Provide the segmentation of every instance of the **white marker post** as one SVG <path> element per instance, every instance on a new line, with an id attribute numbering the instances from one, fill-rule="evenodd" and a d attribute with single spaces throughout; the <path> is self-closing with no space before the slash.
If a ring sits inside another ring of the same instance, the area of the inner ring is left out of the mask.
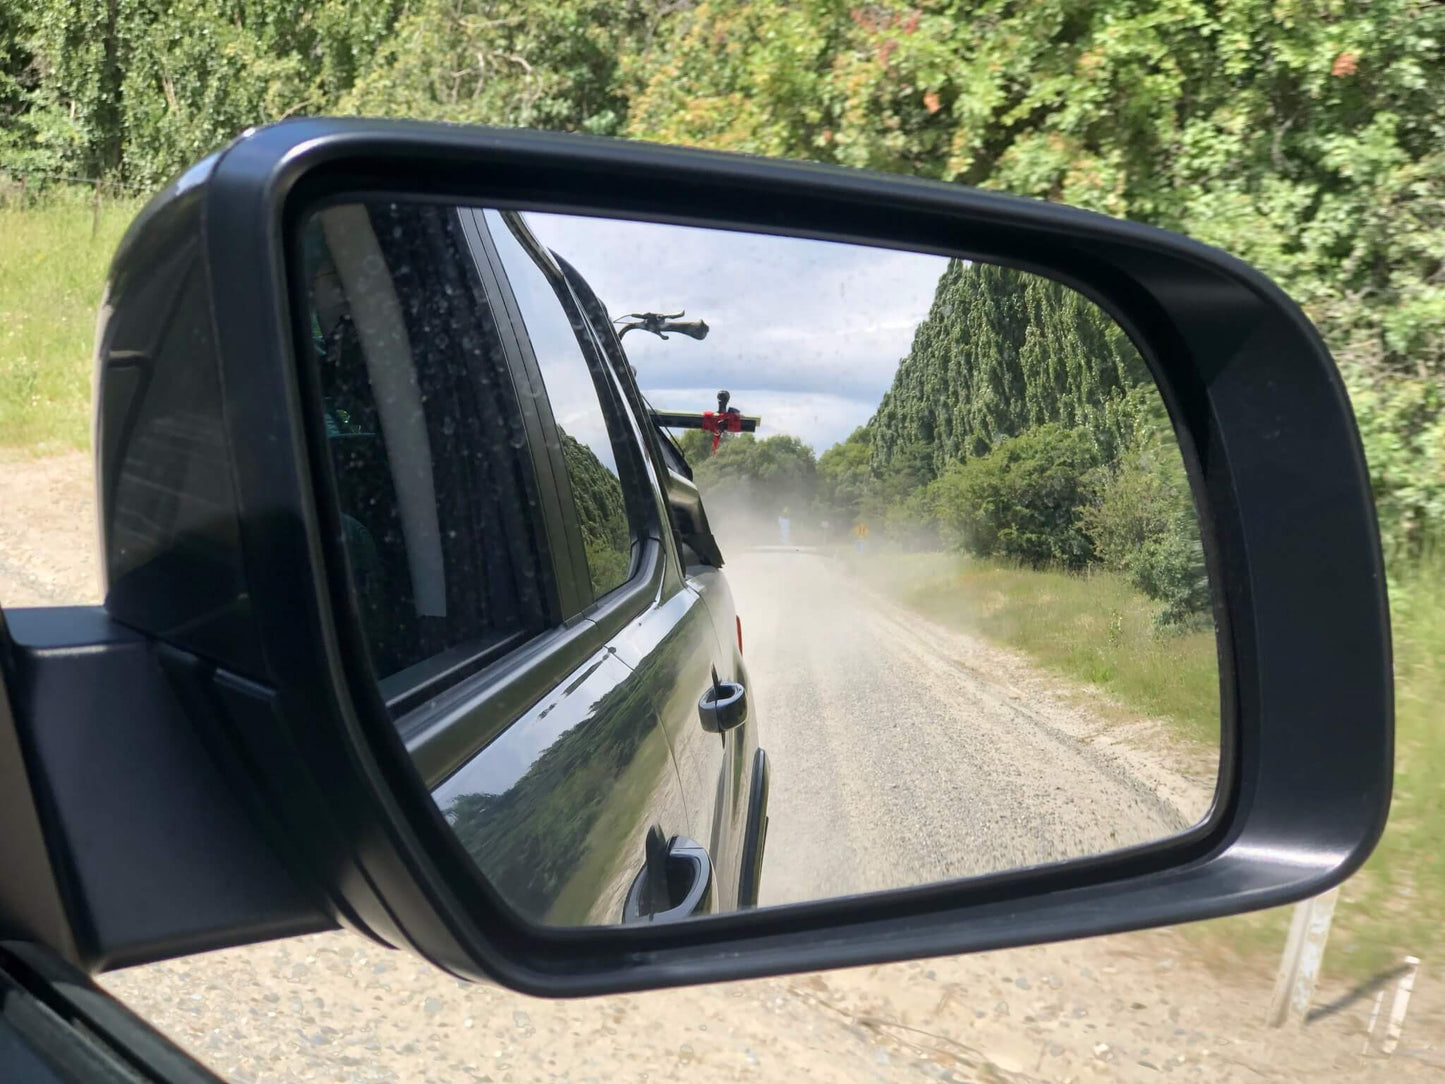
<path id="1" fill-rule="evenodd" d="M 1387 1026 L 1385 1039 L 1382 1045 L 1382 1052 L 1388 1056 L 1393 1054 L 1400 1040 L 1407 1008 L 1420 965 L 1420 959 L 1413 956 L 1407 956 L 1404 961 L 1406 969 L 1398 983 Z"/>
<path id="2" fill-rule="evenodd" d="M 1303 1022 L 1307 1014 L 1321 966 L 1339 892 L 1338 887 L 1296 905 L 1275 985 L 1267 1022 L 1269 1027 L 1281 1027 L 1292 1012 Z"/>
<path id="3" fill-rule="evenodd" d="M 1377 992 L 1367 1027 L 1365 1039 L 1361 1051 L 1361 1055 L 1367 1055 L 1374 1039 L 1375 1031 L 1384 998 L 1384 989 L 1382 986 Z"/>

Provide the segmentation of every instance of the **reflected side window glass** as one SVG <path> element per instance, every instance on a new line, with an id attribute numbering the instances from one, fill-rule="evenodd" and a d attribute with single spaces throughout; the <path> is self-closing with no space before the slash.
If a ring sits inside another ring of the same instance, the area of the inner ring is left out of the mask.
<path id="1" fill-rule="evenodd" d="M 583 325 L 575 327 L 558 293 L 566 287 L 550 278 L 538 261 L 544 257 L 525 248 L 504 216 L 489 210 L 484 215 L 512 289 L 541 373 L 560 439 L 594 597 L 600 597 L 630 579 L 633 562 L 634 525 L 630 522 L 613 442 L 626 439 L 602 405 L 608 393 L 597 382 L 605 377 L 593 370 L 579 337 L 589 334 Z"/>
<path id="2" fill-rule="evenodd" d="M 535 484 L 516 390 L 483 284 L 454 208 L 377 202 L 333 207 L 313 216 L 302 230 L 302 262 L 308 306 L 303 318 L 318 369 L 327 441 L 337 481 L 343 537 L 371 660 L 389 697 L 443 671 L 458 677 L 467 658 L 479 665 L 534 635 L 550 623 L 550 567 L 541 533 Z"/>

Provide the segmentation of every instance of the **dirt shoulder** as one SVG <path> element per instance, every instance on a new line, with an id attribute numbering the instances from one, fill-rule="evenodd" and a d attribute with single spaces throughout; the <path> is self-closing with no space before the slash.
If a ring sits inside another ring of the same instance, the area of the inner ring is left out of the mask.
<path id="1" fill-rule="evenodd" d="M 1048 672 L 1017 651 L 990 642 L 981 637 L 927 621 L 932 649 L 961 671 L 976 674 L 1003 690 L 1017 708 L 1025 710 L 1040 723 L 1094 749 L 1099 756 L 1117 761 L 1125 772 L 1141 781 L 1151 793 L 1173 806 L 1186 826 L 1196 824 L 1206 816 L 1213 801 L 1218 775 L 1218 745 L 1184 740 L 1166 721 L 1136 712 L 1103 691 Z M 921 618 L 875 590 L 875 605 L 892 615 L 896 625 L 916 629 Z"/>
<path id="2" fill-rule="evenodd" d="M 91 457 L 86 453 L 76 452 L 39 459 L 8 458 L 0 451 L 0 606 L 27 606 L 99 603 L 101 582 Z"/>
<path id="3" fill-rule="evenodd" d="M 1445 1069 L 1445 994 L 1429 959 L 1421 974 L 1401 1050 L 1393 1059 L 1365 1058 L 1359 1052 L 1374 993 L 1329 980 L 1329 960 L 1317 1004 L 1330 1010 L 1301 1028 L 1263 1029 L 1274 960 L 1238 961 L 1222 954 L 1208 967 L 1183 935 L 1166 930 L 968 956 L 640 995 L 548 1003 L 487 986 L 462 984 L 405 953 L 382 950 L 355 934 L 338 932 L 226 950 L 104 975 L 100 983 L 229 1080 L 261 1084 L 292 1080 L 409 1081 L 657 1080 L 683 1077 L 724 1081 L 1154 1081 L 1166 1076 L 1216 1081 L 1437 1079 Z M 0 462 L 0 604 L 11 606 L 95 601 L 99 584 L 88 456 Z"/>

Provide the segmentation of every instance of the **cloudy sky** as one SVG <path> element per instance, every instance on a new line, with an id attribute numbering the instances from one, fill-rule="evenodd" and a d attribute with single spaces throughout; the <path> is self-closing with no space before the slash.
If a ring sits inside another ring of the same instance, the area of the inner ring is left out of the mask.
<path id="1" fill-rule="evenodd" d="M 653 224 L 531 213 L 526 218 L 537 237 L 582 272 L 613 316 L 640 311 L 677 312 L 706 320 L 711 332 L 702 343 L 679 335 L 664 341 L 637 330 L 623 340 L 644 391 L 657 408 L 695 411 L 714 408 L 717 389 L 728 388 L 738 409 L 763 417 L 759 437 L 787 433 L 800 437 L 820 453 L 870 418 L 927 311 L 947 260 L 939 257 L 816 241 Z"/>

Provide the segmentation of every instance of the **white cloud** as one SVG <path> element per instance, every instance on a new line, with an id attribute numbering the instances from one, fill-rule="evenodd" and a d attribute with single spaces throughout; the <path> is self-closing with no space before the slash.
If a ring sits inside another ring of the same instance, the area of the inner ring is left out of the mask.
<path id="1" fill-rule="evenodd" d="M 540 240 L 579 269 L 613 316 L 636 311 L 687 312 L 687 319 L 706 319 L 712 331 L 702 343 L 678 335 L 664 342 L 639 330 L 623 340 L 644 391 L 662 408 L 698 410 L 712 407 L 717 388 L 729 388 L 741 410 L 764 414 L 764 435 L 788 431 L 811 443 L 819 453 L 867 419 L 888 387 L 920 321 L 925 317 L 947 260 L 941 257 L 821 241 L 636 222 L 531 213 L 525 217 Z"/>

